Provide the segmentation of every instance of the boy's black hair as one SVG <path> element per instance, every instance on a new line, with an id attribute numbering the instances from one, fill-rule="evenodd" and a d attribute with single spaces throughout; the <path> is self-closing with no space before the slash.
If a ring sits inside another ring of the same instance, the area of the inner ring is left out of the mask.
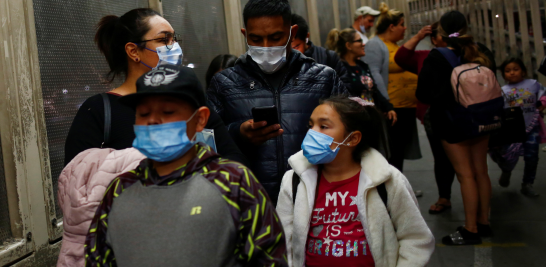
<path id="1" fill-rule="evenodd" d="M 248 19 L 253 18 L 268 16 L 282 16 L 285 25 L 290 25 L 291 17 L 291 8 L 287 0 L 251 0 L 244 6 L 243 16 L 245 28 L 247 25 Z"/>
<path id="2" fill-rule="evenodd" d="M 507 59 L 497 68 L 499 68 L 504 79 L 504 71 L 507 65 L 511 63 L 515 63 L 519 65 L 523 73 L 523 77 L 526 77 L 528 73 L 527 70 L 527 69 L 521 58 L 513 57 Z"/>
<path id="3" fill-rule="evenodd" d="M 301 16 L 297 14 L 292 14 L 291 19 L 291 24 L 294 25 L 298 25 L 298 31 L 295 37 L 295 38 L 305 41 L 309 32 L 309 27 L 305 19 Z"/>
<path id="4" fill-rule="evenodd" d="M 222 54 L 217 56 L 212 60 L 206 73 L 206 89 L 208 89 L 211 81 L 213 77 L 217 72 L 234 66 L 238 58 L 236 56 L 229 54 Z"/>

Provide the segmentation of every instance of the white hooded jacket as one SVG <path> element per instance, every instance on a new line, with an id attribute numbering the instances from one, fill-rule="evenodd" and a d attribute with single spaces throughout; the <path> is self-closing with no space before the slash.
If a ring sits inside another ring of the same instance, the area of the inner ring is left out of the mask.
<path id="1" fill-rule="evenodd" d="M 434 250 L 435 242 L 434 237 L 420 213 L 418 205 L 411 186 L 404 175 L 388 163 L 380 153 L 373 149 L 368 149 L 363 155 L 361 162 L 362 170 L 360 174 L 357 198 L 357 205 L 359 214 L 376 267 L 421 267 L 427 264 Z M 277 206 L 277 211 L 284 228 L 287 244 L 287 254 L 289 266 L 305 267 L 305 248 L 314 204 L 317 182 L 317 166 L 310 164 L 301 151 L 291 157 L 288 161 L 293 170 L 286 172 L 283 178 Z M 388 196 L 387 208 L 378 193 L 375 186 L 385 183 Z M 294 170 L 300 178 L 295 203 L 292 196 L 292 181 Z"/>

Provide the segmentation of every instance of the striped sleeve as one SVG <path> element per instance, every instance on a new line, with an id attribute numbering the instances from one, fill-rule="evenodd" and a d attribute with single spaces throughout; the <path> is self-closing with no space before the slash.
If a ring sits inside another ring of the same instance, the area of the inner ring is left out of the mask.
<path id="1" fill-rule="evenodd" d="M 242 169 L 242 176 L 240 180 L 240 191 L 238 204 L 240 209 L 241 221 L 239 230 L 240 242 L 237 247 L 240 260 L 244 261 L 246 266 L 287 266 L 286 251 L 286 244 L 282 226 L 274 207 L 265 191 L 251 171 L 245 167 L 238 167 Z"/>
<path id="2" fill-rule="evenodd" d="M 119 196 L 124 188 L 122 181 L 119 177 L 112 181 L 106 191 L 103 199 L 99 206 L 91 223 L 88 234 L 87 234 L 84 248 L 85 254 L 85 266 L 88 267 L 117 266 L 114 254 L 111 247 L 106 243 L 106 239 L 108 227 L 108 215 L 111 209 L 115 197 Z"/>

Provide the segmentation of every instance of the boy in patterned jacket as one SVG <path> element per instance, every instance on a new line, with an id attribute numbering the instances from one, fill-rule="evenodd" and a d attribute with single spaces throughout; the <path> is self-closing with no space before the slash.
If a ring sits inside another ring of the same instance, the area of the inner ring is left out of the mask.
<path id="1" fill-rule="evenodd" d="M 122 97 L 119 102 L 134 108 L 136 112 L 135 139 L 133 146 L 147 157 L 137 168 L 114 179 L 108 188 L 91 224 L 85 246 L 86 266 L 287 266 L 285 239 L 280 221 L 266 193 L 250 170 L 239 163 L 223 159 L 204 144 L 193 141 L 196 133 L 202 131 L 206 124 L 210 113 L 205 105 L 206 97 L 193 71 L 188 68 L 169 65 L 163 65 L 139 78 L 137 82 L 137 93 Z"/>

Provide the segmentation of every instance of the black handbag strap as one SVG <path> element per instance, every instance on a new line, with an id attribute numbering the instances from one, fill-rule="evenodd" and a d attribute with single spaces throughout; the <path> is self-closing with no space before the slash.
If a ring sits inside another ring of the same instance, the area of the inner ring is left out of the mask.
<path id="1" fill-rule="evenodd" d="M 293 200 L 293 204 L 295 204 L 295 202 L 298 188 L 297 190 L 297 188 L 300 182 L 300 178 L 296 173 L 295 171 L 294 171 L 292 179 L 292 186 Z"/>
<path id="2" fill-rule="evenodd" d="M 104 139 L 102 145 L 101 143 L 101 147 L 102 149 L 104 145 L 109 143 L 110 139 L 111 125 L 111 107 L 110 100 L 107 94 L 108 93 L 102 93 L 101 95 L 103 99 L 104 107 L 104 116 L 105 114 L 104 121 Z"/>
<path id="3" fill-rule="evenodd" d="M 387 206 L 388 196 L 386 189 L 385 183 L 379 184 L 376 188 L 378 192 L 378 193 L 382 200 L 385 205 L 386 206 Z"/>

